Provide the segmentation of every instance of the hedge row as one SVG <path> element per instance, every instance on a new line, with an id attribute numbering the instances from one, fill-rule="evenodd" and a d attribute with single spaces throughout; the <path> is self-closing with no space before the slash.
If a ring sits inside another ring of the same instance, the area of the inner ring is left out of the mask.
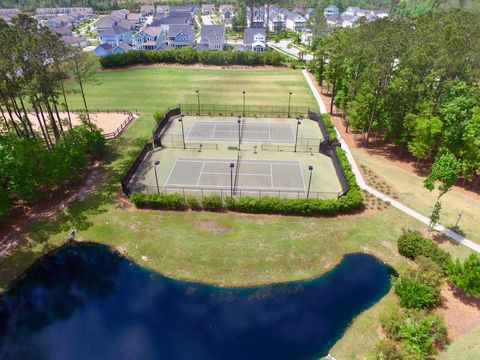
<path id="1" fill-rule="evenodd" d="M 337 141 L 337 133 L 336 133 L 334 125 L 330 118 L 331 117 L 327 114 L 325 113 L 321 115 L 321 116 L 325 124 L 331 141 Z"/>
<path id="2" fill-rule="evenodd" d="M 103 68 L 111 68 L 130 65 L 139 64 L 168 63 L 192 64 L 199 63 L 213 65 L 272 65 L 277 66 L 281 65 L 285 57 L 276 51 L 270 49 L 264 52 L 255 52 L 250 50 L 242 51 L 215 51 L 207 50 L 197 51 L 190 47 L 176 49 L 168 49 L 155 51 L 145 50 L 133 50 L 125 53 L 108 55 L 100 58 L 100 63 Z"/>
<path id="3" fill-rule="evenodd" d="M 153 194 L 133 193 L 130 198 L 135 205 L 139 208 L 161 209 L 172 210 L 185 210 L 189 208 L 193 210 L 198 210 L 202 208 L 208 211 L 220 211 L 225 209 L 232 211 L 250 213 L 262 213 L 311 216 L 316 215 L 322 215 L 331 216 L 342 213 L 348 213 L 357 210 L 361 208 L 363 198 L 345 154 L 340 148 L 337 148 L 337 153 L 350 186 L 350 190 L 338 199 L 327 200 L 309 199 L 281 199 L 265 197 L 260 199 L 249 197 L 243 197 L 239 199 L 229 198 L 223 201 L 216 195 L 204 197 L 201 202 L 191 196 L 184 199 L 182 195 L 176 194 L 171 195 Z"/>

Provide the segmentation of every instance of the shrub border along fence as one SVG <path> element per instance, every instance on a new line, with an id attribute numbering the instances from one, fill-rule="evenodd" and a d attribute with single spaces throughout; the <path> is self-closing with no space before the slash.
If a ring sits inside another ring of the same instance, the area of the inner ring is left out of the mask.
<path id="1" fill-rule="evenodd" d="M 282 199 L 267 197 L 263 198 L 243 197 L 239 199 L 227 198 L 224 203 L 218 195 L 207 196 L 207 202 L 212 198 L 219 199 L 222 204 L 216 208 L 203 208 L 210 211 L 227 209 L 232 211 L 252 213 L 271 213 L 289 215 L 302 215 L 306 216 L 321 215 L 332 216 L 338 214 L 350 213 L 363 208 L 363 197 L 345 153 L 336 143 L 336 135 L 332 142 L 331 131 L 336 132 L 328 116 L 322 116 L 307 109 L 308 118 L 317 122 L 324 139 L 321 144 L 319 151 L 331 158 L 342 188 L 342 195 L 335 199 L 324 200 L 320 199 Z M 148 152 L 154 148 L 152 142 L 147 142 L 121 180 L 122 189 L 125 195 L 129 196 L 136 194 L 130 198 L 138 208 L 144 208 L 178 210 L 185 210 L 189 208 L 196 210 L 201 208 L 200 203 L 193 204 L 191 200 L 179 194 L 166 195 L 156 194 L 132 193 L 129 184 Z M 156 146 L 161 146 L 161 134 L 168 126 L 172 117 L 182 114 L 182 104 L 180 106 L 167 111 L 153 132 L 153 138 Z"/>

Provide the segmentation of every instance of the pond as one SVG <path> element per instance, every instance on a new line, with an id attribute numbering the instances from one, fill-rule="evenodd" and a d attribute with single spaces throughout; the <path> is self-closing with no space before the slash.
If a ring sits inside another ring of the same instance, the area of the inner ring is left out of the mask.
<path id="1" fill-rule="evenodd" d="M 0 358 L 35 359 L 312 359 L 324 356 L 341 336 L 354 317 L 377 302 L 389 291 L 392 268 L 370 255 L 357 253 L 346 255 L 333 270 L 313 280 L 249 288 L 224 288 L 174 280 L 145 269 L 112 251 L 108 246 L 85 243 L 65 246 L 36 262 L 0 299 Z"/>

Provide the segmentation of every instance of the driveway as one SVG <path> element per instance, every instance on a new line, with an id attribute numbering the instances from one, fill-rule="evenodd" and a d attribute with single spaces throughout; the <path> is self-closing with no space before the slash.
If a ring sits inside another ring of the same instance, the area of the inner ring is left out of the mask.
<path id="1" fill-rule="evenodd" d="M 289 49 L 288 46 L 292 41 L 293 40 L 280 40 L 279 42 L 275 42 L 271 41 L 267 42 L 267 45 L 273 48 L 277 48 L 291 55 L 296 58 L 299 58 L 299 54 L 301 50 L 293 46 L 293 43 Z M 309 61 L 313 59 L 313 55 L 309 54 L 304 55 L 304 60 Z"/>

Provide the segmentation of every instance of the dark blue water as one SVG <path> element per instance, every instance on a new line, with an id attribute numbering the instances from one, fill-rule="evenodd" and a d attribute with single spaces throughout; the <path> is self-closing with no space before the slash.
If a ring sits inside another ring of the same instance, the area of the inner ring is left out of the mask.
<path id="1" fill-rule="evenodd" d="M 389 291 L 392 268 L 365 254 L 348 254 L 335 269 L 315 280 L 245 289 L 225 289 L 169 279 L 147 270 L 114 253 L 106 246 L 91 244 L 66 246 L 40 260 L 0 298 L 0 358 L 28 359 L 313 359 L 325 354 L 340 337 L 354 317 L 377 301 Z"/>

